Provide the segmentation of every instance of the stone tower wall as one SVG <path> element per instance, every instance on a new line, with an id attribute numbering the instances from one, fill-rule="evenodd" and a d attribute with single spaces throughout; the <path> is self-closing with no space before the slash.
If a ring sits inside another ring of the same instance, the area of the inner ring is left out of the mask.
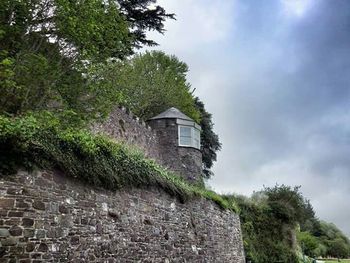
<path id="1" fill-rule="evenodd" d="M 181 174 L 184 178 L 190 182 L 199 182 L 201 179 L 202 156 L 200 151 L 197 149 L 189 147 L 182 147 L 178 146 L 178 127 L 176 123 L 176 119 L 158 119 L 156 120 L 152 120 L 148 122 L 149 124 L 156 133 L 160 147 L 159 148 L 159 152 L 162 157 L 162 164 L 171 170 Z"/>

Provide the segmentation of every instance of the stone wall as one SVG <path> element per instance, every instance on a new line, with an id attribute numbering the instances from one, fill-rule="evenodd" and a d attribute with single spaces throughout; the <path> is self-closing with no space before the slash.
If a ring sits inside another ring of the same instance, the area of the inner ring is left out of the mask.
<path id="1" fill-rule="evenodd" d="M 119 141 L 122 141 L 132 146 L 141 149 L 145 153 L 147 157 L 159 160 L 162 158 L 159 154 L 159 145 L 158 140 L 156 135 L 148 125 L 130 112 L 126 109 L 122 107 L 116 107 L 105 121 L 101 123 L 97 123 L 90 128 L 95 133 L 104 133 Z"/>
<path id="2" fill-rule="evenodd" d="M 163 262 L 235 262 L 240 263 L 244 260 L 239 217 L 234 213 L 222 210 L 213 202 L 200 198 L 189 201 L 184 204 L 160 190 L 154 189 L 126 189 L 114 192 L 98 189 L 69 178 L 58 172 L 43 171 L 30 173 L 22 172 L 12 176 L 0 176 L 0 262 Z"/>

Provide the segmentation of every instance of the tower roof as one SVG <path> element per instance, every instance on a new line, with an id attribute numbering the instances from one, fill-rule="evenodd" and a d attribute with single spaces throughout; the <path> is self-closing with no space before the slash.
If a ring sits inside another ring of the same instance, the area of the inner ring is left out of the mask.
<path id="1" fill-rule="evenodd" d="M 194 120 L 187 116 L 175 107 L 172 107 L 167 110 L 152 118 L 149 120 L 164 119 L 175 119 L 173 118 L 187 120 L 195 122 L 194 121 Z"/>

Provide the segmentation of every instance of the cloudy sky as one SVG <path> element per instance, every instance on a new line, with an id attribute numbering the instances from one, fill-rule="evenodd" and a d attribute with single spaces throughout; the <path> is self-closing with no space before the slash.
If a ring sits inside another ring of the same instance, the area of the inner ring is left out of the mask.
<path id="1" fill-rule="evenodd" d="M 233 192 L 248 195 L 264 186 L 272 186 L 276 184 L 301 185 L 301 190 L 311 201 L 320 218 L 335 223 L 350 236 L 350 1 L 345 0 L 159 0 L 159 4 L 165 7 L 168 12 L 176 13 L 177 21 L 166 22 L 167 31 L 164 36 L 152 33 L 153 38 L 160 44 L 159 48 L 170 54 L 174 54 L 189 65 L 190 69 L 188 79 L 213 116 L 216 131 L 224 145 L 214 169 L 215 175 L 209 183 L 217 192 Z"/>

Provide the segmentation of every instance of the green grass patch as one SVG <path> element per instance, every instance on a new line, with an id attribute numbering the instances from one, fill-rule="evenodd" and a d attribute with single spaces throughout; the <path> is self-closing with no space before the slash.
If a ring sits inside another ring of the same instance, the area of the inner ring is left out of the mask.
<path id="1" fill-rule="evenodd" d="M 50 169 L 59 169 L 69 176 L 80 179 L 92 185 L 112 190 L 116 190 L 126 187 L 159 187 L 171 195 L 179 198 L 183 202 L 195 196 L 200 196 L 213 201 L 223 208 L 238 212 L 236 204 L 223 198 L 214 192 L 188 183 L 180 177 L 158 165 L 155 161 L 145 158 L 141 152 L 127 147 L 104 136 L 91 134 L 88 130 L 62 129 L 57 119 L 48 114 L 39 117 L 29 116 L 18 118 L 11 118 L 0 116 L 0 173 L 3 175 L 15 173 L 20 168 L 31 170 L 35 168 Z"/>

